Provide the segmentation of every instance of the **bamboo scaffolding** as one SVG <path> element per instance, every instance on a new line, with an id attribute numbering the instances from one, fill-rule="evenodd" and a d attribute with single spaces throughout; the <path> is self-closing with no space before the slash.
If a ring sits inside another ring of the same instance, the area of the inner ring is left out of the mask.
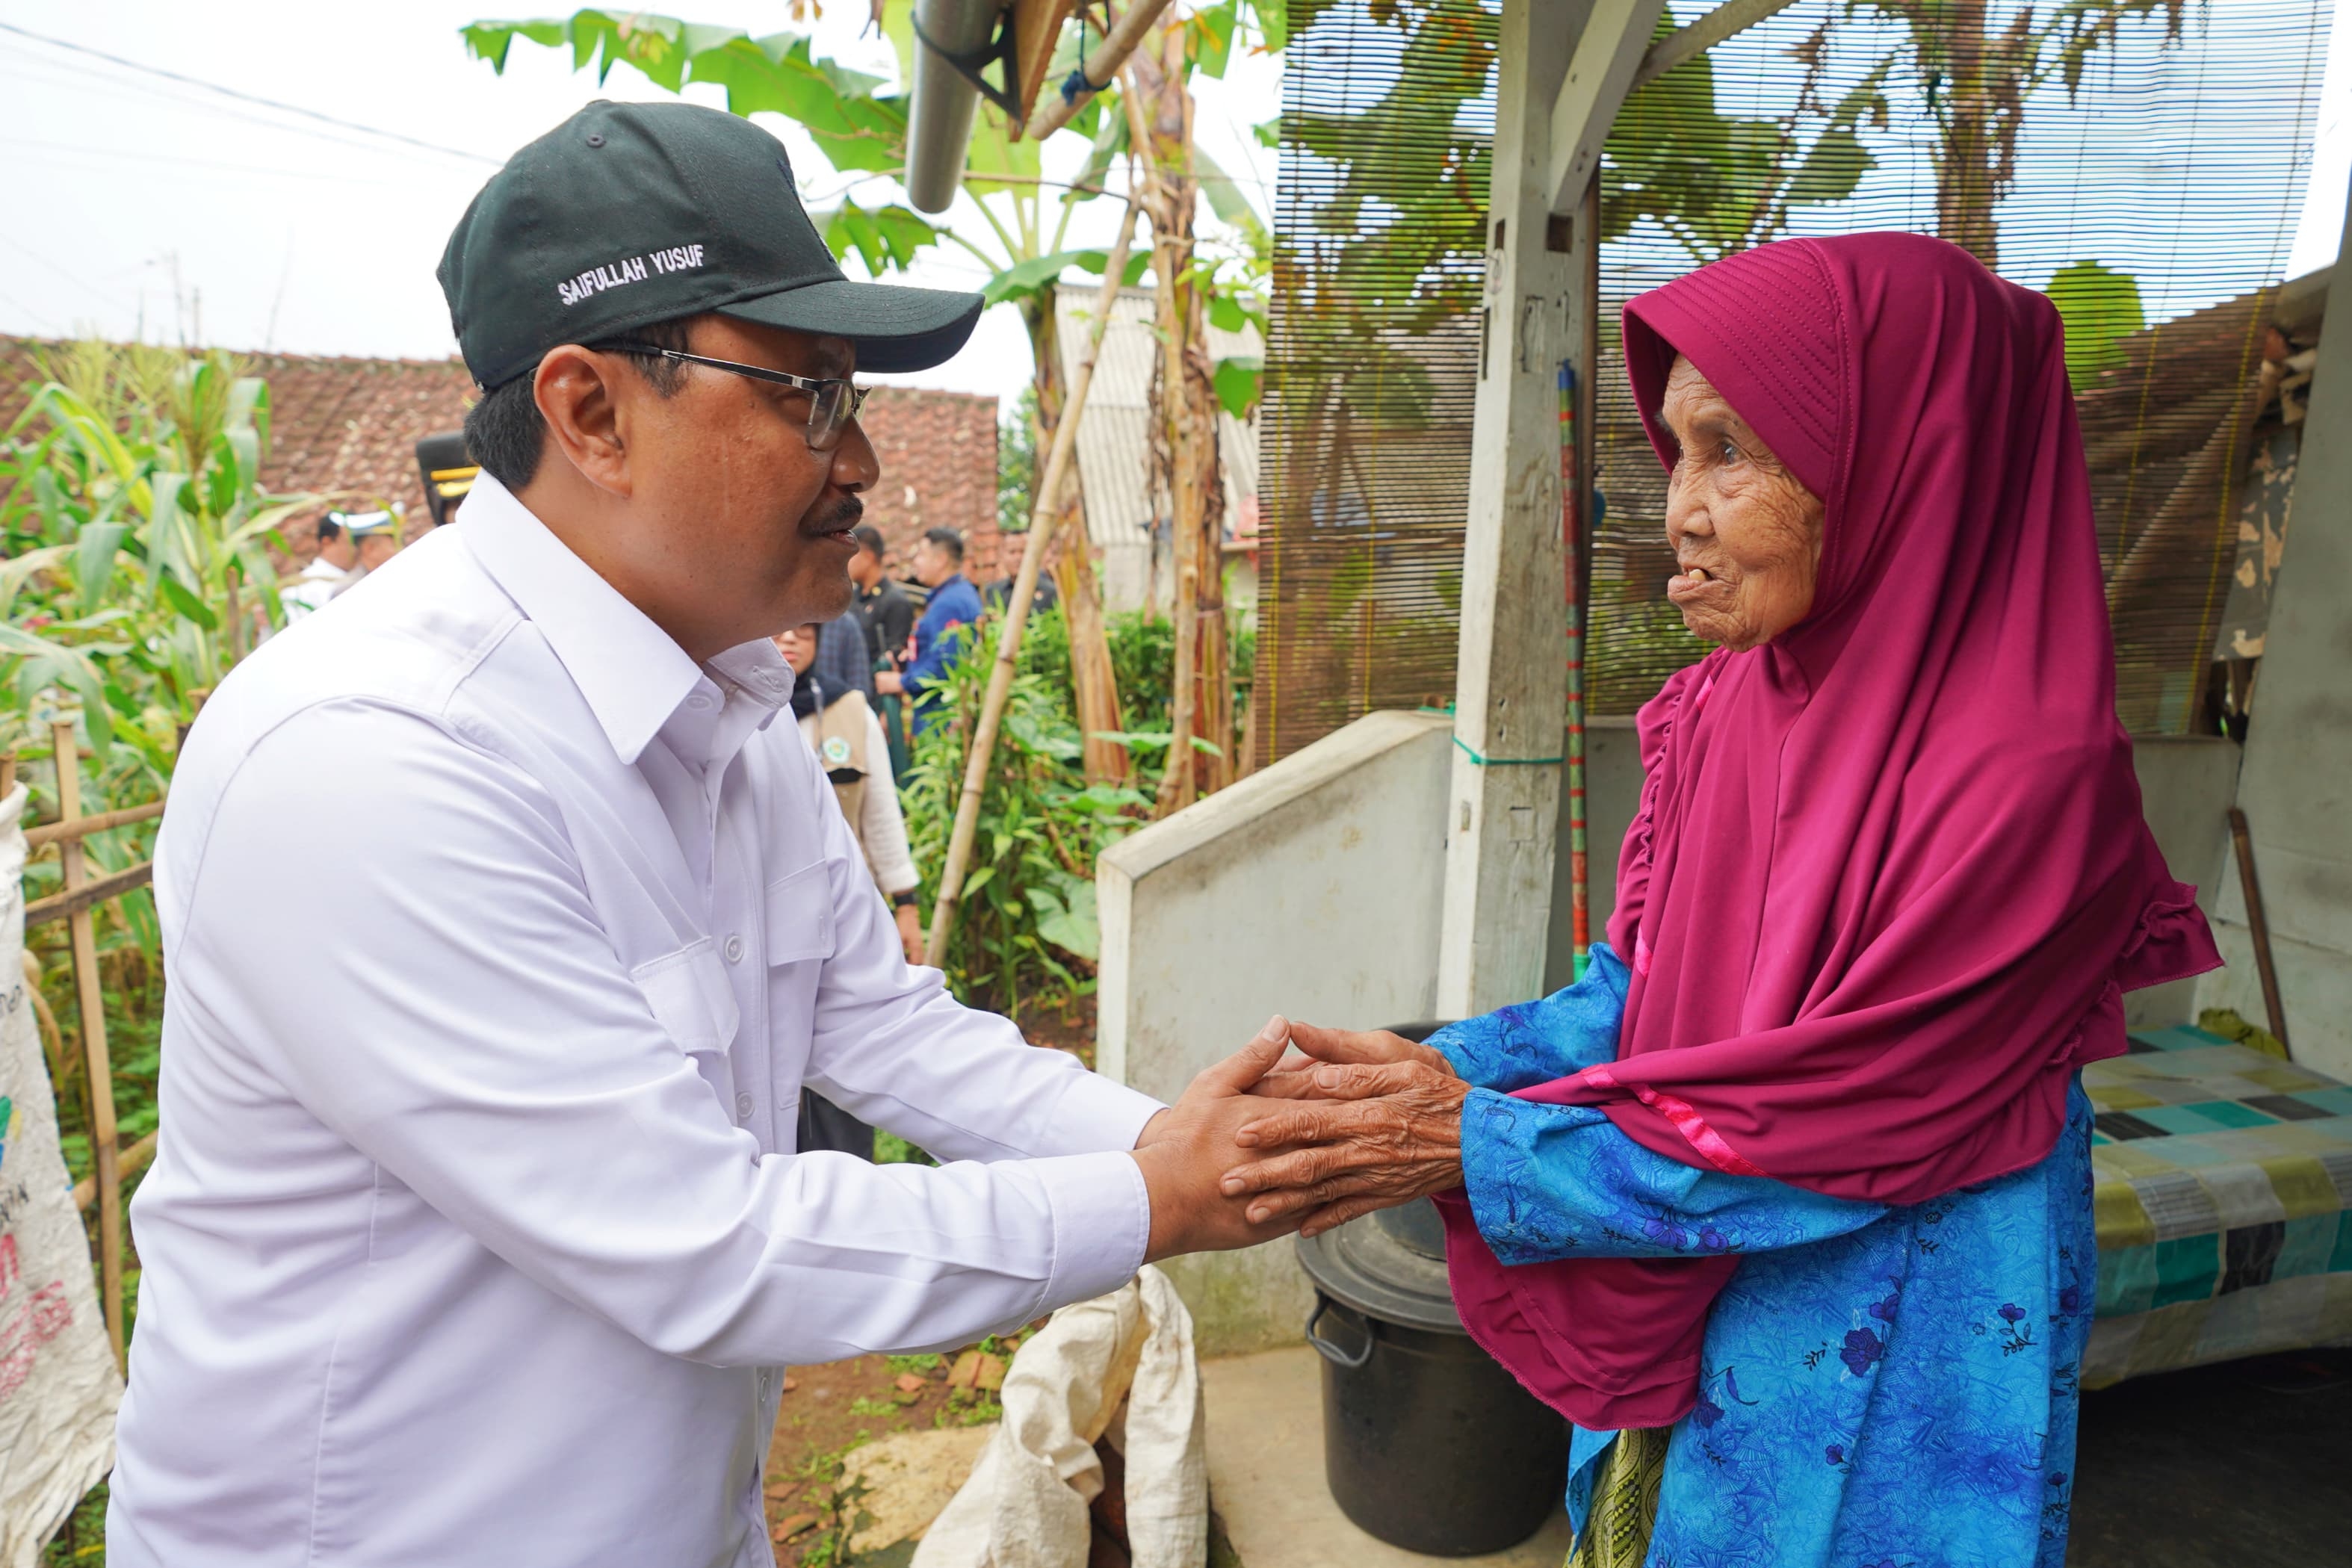
<path id="1" fill-rule="evenodd" d="M 997 735 L 1016 671 L 1020 646 L 1048 542 L 1064 477 L 1073 459 L 1076 437 L 1107 325 L 1114 310 L 1137 225 L 1137 206 L 1129 204 L 1109 258 L 1084 353 L 1074 374 L 1056 426 L 1045 469 L 1034 493 L 1031 519 L 1015 582 L 1005 609 L 996 658 L 967 759 L 963 782 L 927 942 L 925 962 L 941 967 L 952 929 Z"/>
<path id="2" fill-rule="evenodd" d="M 124 1364 L 124 1331 L 122 1312 L 122 1218 L 118 1134 L 91 904 L 94 897 L 68 914 L 92 1116 L 89 1132 L 100 1218 L 100 1264 L 101 1298 L 110 1341 L 119 1367 Z M 51 727 L 62 825 L 82 821 L 79 757 L 72 721 L 58 720 Z M 89 887 L 80 833 L 61 836 L 61 856 L 67 900 Z"/>

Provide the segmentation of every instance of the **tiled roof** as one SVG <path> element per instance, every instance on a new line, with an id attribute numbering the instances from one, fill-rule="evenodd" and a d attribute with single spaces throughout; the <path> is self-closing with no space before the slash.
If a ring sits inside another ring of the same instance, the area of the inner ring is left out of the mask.
<path id="1" fill-rule="evenodd" d="M 276 491 L 356 491 L 400 505 L 413 534 L 429 524 L 413 446 L 419 437 L 461 425 L 473 385 L 458 361 L 411 361 L 265 354 L 244 356 L 269 385 L 273 439 L 264 465 L 264 484 Z M 962 529 L 985 551 L 994 545 L 998 400 L 986 396 L 886 385 L 867 402 L 862 423 L 881 460 L 881 481 L 868 497 L 868 518 L 885 533 L 896 568 L 923 528 L 947 524 Z M 30 354 L 45 345 L 37 340 L 0 337 L 0 430 L 16 418 L 36 377 Z"/>

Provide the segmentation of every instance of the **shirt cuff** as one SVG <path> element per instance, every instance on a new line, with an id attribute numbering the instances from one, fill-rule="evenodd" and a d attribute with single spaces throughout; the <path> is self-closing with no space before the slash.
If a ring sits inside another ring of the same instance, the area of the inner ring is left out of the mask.
<path id="1" fill-rule="evenodd" d="M 1138 1272 L 1144 1262 L 1150 1234 L 1150 1197 L 1140 1167 L 1129 1154 L 1119 1152 L 1062 1156 L 1032 1163 L 1044 1184 L 1051 1209 L 1055 1253 L 1042 1306 L 1048 1311 L 1114 1291 Z"/>
<path id="2" fill-rule="evenodd" d="M 1053 1113 L 1053 1146 L 1070 1153 L 1133 1149 L 1151 1117 L 1165 1107 L 1160 1101 L 1094 1071 L 1078 1073 L 1064 1092 Z"/>

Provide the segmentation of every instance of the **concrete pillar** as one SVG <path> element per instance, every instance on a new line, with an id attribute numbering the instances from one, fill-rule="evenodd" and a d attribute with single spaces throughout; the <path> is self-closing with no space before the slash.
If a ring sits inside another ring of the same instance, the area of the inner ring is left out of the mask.
<path id="1" fill-rule="evenodd" d="M 1498 38 L 1498 90 L 1464 583 L 1437 1004 L 1440 1017 L 1465 1017 L 1538 994 L 1544 973 L 1562 771 L 1559 759 L 1565 719 L 1565 586 L 1559 462 L 1557 368 L 1582 340 L 1574 303 L 1583 235 L 1551 221 L 1551 110 L 1591 8 L 1590 0 L 1505 0 Z"/>
<path id="2" fill-rule="evenodd" d="M 2249 820 L 2293 1051 L 2299 1062 L 2352 1081 L 2352 306 L 2325 323 L 2301 448 L 2285 553 L 2273 597 L 2237 797 Z M 2216 931 L 2229 967 L 2200 987 L 2202 1006 L 2230 1006 L 2252 1021 L 2264 1017 L 2237 868 L 2232 863 L 2223 877 Z M 2352 225 L 2348 225 L 2336 272 L 2352 255 Z"/>

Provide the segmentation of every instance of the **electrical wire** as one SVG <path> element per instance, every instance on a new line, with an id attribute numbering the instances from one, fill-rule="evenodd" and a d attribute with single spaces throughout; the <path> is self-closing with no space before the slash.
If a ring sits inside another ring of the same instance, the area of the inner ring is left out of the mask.
<path id="1" fill-rule="evenodd" d="M 363 185 L 387 189 L 417 189 L 425 177 L 408 181 L 371 179 L 329 170 L 310 171 L 230 162 L 207 159 L 184 157 L 133 149 L 85 146 L 0 135 L 0 145 L 13 145 L 72 155 L 116 158 L 184 167 L 277 177 L 329 181 L 337 184 Z"/>
<path id="2" fill-rule="evenodd" d="M 415 157 L 410 150 L 287 122 L 201 98 L 125 79 L 121 76 L 68 60 L 54 59 L 0 41 L 0 74 L 70 93 L 99 91 L 148 105 L 161 103 L 262 128 L 282 135 L 298 136 L 383 157 Z M 79 81 L 41 74 L 47 71 L 68 72 Z"/>
<path id="3" fill-rule="evenodd" d="M 213 93 L 447 156 L 491 164 L 501 162 L 482 154 L 433 143 L 398 132 L 342 119 L 142 63 L 84 46 L 35 32 L 11 23 L 0 22 L 0 30 L 135 71 L 187 85 Z"/>

